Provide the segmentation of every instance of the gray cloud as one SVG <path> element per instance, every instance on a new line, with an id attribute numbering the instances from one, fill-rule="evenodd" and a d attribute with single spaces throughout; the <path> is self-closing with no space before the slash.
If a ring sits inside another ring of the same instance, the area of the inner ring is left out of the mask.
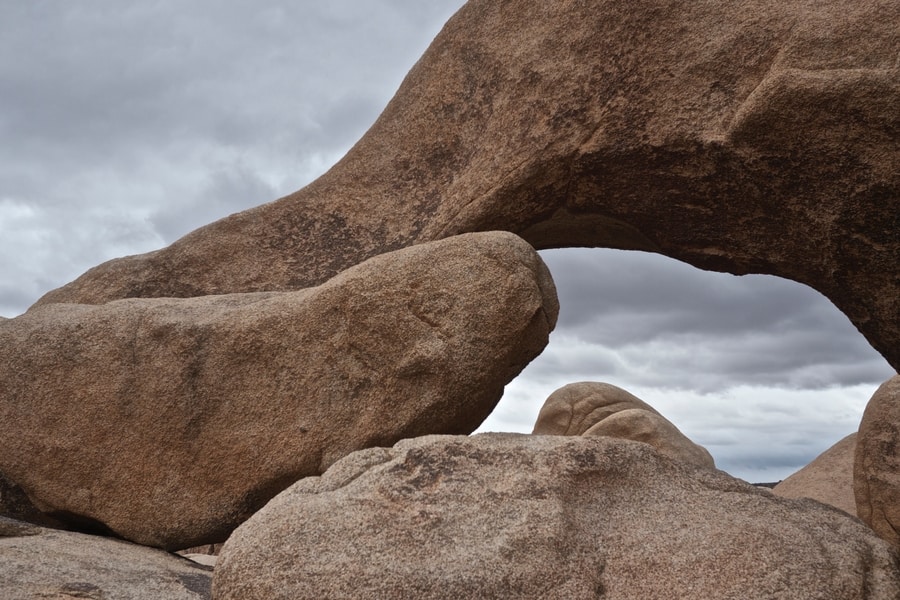
<path id="1" fill-rule="evenodd" d="M 583 344 L 585 355 L 614 351 L 614 358 L 597 356 L 593 360 L 605 361 L 611 375 L 631 374 L 638 382 L 704 390 L 717 389 L 745 383 L 811 388 L 879 382 L 890 376 L 891 370 L 843 314 L 821 294 L 800 284 L 770 276 L 751 275 L 742 277 L 702 271 L 682 263 L 653 254 L 593 249 L 546 251 L 542 253 L 556 280 L 561 303 L 561 317 L 555 336 Z"/>
<path id="2" fill-rule="evenodd" d="M 210 215 L 224 216 L 241 210 L 248 206 L 255 206 L 274 199 L 277 193 L 274 187 L 260 178 L 258 174 L 239 163 L 226 168 L 223 167 L 216 171 L 209 173 L 206 181 L 195 195 L 190 196 L 175 208 L 168 206 L 161 207 L 151 214 L 149 221 L 165 242 L 169 243 L 189 232 L 210 222 Z"/>
<path id="3" fill-rule="evenodd" d="M 0 138 L 0 223 L 4 230 L 0 259 L 6 281 L 0 309 L 7 317 L 21 312 L 40 295 L 108 258 L 155 249 L 200 225 L 299 189 L 336 161 L 373 122 L 415 60 L 462 0 L 421 2 L 409 0 L 336 1 L 325 3 L 275 1 L 195 2 L 113 3 L 90 0 L 76 3 L 0 3 Z"/>

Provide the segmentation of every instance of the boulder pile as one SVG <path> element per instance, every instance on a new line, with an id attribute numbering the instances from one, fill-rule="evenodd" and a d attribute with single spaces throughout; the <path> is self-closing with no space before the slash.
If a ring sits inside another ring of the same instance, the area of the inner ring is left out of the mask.
<path id="1" fill-rule="evenodd" d="M 226 541 L 212 580 L 218 599 L 326 598 L 806 598 L 896 600 L 900 595 L 900 379 L 894 377 L 874 395 L 858 434 L 853 476 L 858 519 L 817 501 L 782 499 L 715 470 L 712 458 L 649 405 L 612 385 L 580 383 L 551 395 L 531 435 L 468 436 L 492 410 L 507 384 L 546 344 L 559 310 L 552 279 L 534 248 L 597 246 L 659 252 L 706 270 L 777 275 L 810 285 L 832 300 L 894 367 L 900 368 L 900 38 L 897 0 L 584 1 L 471 0 L 447 23 L 367 135 L 325 176 L 286 198 L 214 222 L 155 252 L 109 261 L 45 296 L 23 316 L 0 320 L 0 515 L 0 555 L 0 594 L 5 598 L 210 598 L 210 570 L 162 551 Z"/>

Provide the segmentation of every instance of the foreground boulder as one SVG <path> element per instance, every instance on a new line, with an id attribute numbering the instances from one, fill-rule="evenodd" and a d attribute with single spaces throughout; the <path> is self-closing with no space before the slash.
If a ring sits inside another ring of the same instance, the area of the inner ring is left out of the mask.
<path id="1" fill-rule="evenodd" d="M 205 600 L 210 598 L 211 570 L 169 553 L 108 538 L 48 529 L 0 517 L 0 596 L 4 600 L 67 599 L 124 600 Z"/>
<path id="2" fill-rule="evenodd" d="M 567 385 L 552 393 L 545 402 L 538 416 L 533 433 L 540 435 L 564 435 L 607 436 L 648 443 L 664 456 L 685 461 L 702 467 L 715 468 L 714 459 L 706 449 L 690 440 L 674 425 L 648 404 L 626 391 L 611 384 L 596 382 L 581 382 Z"/>
<path id="3" fill-rule="evenodd" d="M 838 508 L 852 515 L 857 516 L 856 504 L 853 489 L 853 468 L 857 434 L 854 432 L 836 443 L 806 466 L 773 487 L 773 493 L 788 498 L 810 498 Z"/>
<path id="4" fill-rule="evenodd" d="M 377 122 L 337 166 L 311 185 L 279 201 L 234 215 L 198 230 L 162 250 L 105 263 L 40 302 L 99 303 L 130 296 L 182 296 L 302 288 L 319 283 L 370 256 L 405 246 L 470 231 L 506 228 L 539 247 L 594 246 L 654 251 L 708 270 L 776 275 L 808 284 L 832 300 L 896 369 L 900 369 L 900 238 L 897 234 L 900 200 L 900 69 L 898 65 L 900 5 L 896 0 L 746 0 L 710 3 L 687 0 L 614 1 L 610 0 L 471 0 L 451 19 L 410 73 Z"/>
<path id="5" fill-rule="evenodd" d="M 485 434 L 471 437 L 432 436 L 400 442 L 391 449 L 371 449 L 350 455 L 320 477 L 302 480 L 275 498 L 235 532 L 222 549 L 214 576 L 213 591 L 216 600 L 266 600 L 310 598 L 403 599 L 513 598 L 634 600 L 755 598 L 896 600 L 900 582 L 900 555 L 855 518 L 814 502 L 781 499 L 720 472 L 666 459 L 645 444 L 609 438 Z"/>
<path id="6" fill-rule="evenodd" d="M 507 232 L 465 235 L 376 257 L 315 288 L 289 293 L 240 294 L 182 299 L 130 299 L 102 305 L 44 305 L 0 326 L 0 470 L 27 492 L 38 508 L 75 525 L 110 532 L 140 543 L 174 550 L 224 540 L 230 531 L 277 493 L 301 477 L 318 474 L 349 452 L 429 433 L 470 433 L 489 415 L 509 381 L 545 347 L 559 307 L 546 265 L 526 242 Z"/>
<path id="7" fill-rule="evenodd" d="M 858 432 L 854 466 L 854 492 L 858 516 L 882 537 L 900 548 L 900 374 L 881 385 L 870 400 L 864 412 Z"/>

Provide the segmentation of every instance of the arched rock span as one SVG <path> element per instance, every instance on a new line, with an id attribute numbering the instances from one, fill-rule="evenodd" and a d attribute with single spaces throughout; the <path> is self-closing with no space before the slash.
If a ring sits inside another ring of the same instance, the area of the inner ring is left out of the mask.
<path id="1" fill-rule="evenodd" d="M 518 233 L 537 247 L 594 246 L 655 251 L 704 269 L 777 275 L 808 284 L 831 299 L 895 368 L 900 368 L 900 68 L 900 5 L 893 0 L 747 0 L 711 4 L 685 0 L 593 1 L 471 0 L 453 17 L 413 69 L 374 126 L 338 164 L 311 185 L 280 200 L 228 217 L 195 231 L 160 251 L 106 262 L 38 302 L 100 303 L 121 297 L 190 296 L 231 292 L 294 289 L 318 284 L 343 269 L 388 250 L 471 231 L 503 229 Z"/>

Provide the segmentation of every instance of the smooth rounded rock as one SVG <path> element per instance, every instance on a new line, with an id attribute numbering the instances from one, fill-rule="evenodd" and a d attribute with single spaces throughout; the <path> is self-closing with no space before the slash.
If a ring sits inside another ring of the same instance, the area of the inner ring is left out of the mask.
<path id="1" fill-rule="evenodd" d="M 532 434 L 543 435 L 570 435 L 614 437 L 647 443 L 663 455 L 703 467 L 715 468 L 714 459 L 706 449 L 690 440 L 673 424 L 647 403 L 621 388 L 607 383 L 595 382 L 580 382 L 566 385 L 552 393 L 541 408 Z"/>
<path id="2" fill-rule="evenodd" d="M 839 441 L 813 460 L 813 461 L 772 488 L 774 494 L 789 498 L 810 498 L 836 507 L 852 515 L 857 516 L 856 505 L 853 488 L 853 468 L 857 434 L 854 432 Z"/>
<path id="3" fill-rule="evenodd" d="M 883 538 L 900 548 L 900 374 L 881 385 L 871 398 L 865 410 L 858 430 L 853 473 L 853 486 L 858 516 Z"/>
<path id="4" fill-rule="evenodd" d="M 856 519 L 816 502 L 778 498 L 721 472 L 667 459 L 645 444 L 613 438 L 484 434 L 470 437 L 429 436 L 352 454 L 320 476 L 299 482 L 275 498 L 236 531 L 223 547 L 214 573 L 213 592 L 217 600 L 297 600 L 309 598 L 404 599 L 510 598 L 640 600 L 707 599 L 896 600 L 900 583 L 900 554 Z"/>
<path id="5" fill-rule="evenodd" d="M 318 474 L 351 451 L 430 433 L 470 433 L 490 414 L 508 382 L 545 347 L 559 311 L 555 289 L 545 265 L 531 246 L 511 233 L 474 233 L 381 255 L 344 272 L 319 287 L 298 291 L 196 297 L 122 300 L 102 305 L 50 304 L 0 324 L 0 468 L 26 492 L 39 509 L 80 528 L 111 533 L 144 544 L 174 549 L 224 541 L 230 531 L 276 494 L 301 477 Z"/>

